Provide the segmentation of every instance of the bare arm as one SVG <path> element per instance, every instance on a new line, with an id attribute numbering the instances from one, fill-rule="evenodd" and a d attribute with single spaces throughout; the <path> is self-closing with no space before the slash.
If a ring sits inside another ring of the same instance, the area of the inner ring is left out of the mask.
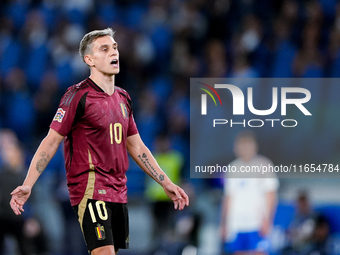
<path id="1" fill-rule="evenodd" d="M 226 239 L 227 229 L 227 218 L 229 206 L 229 203 L 230 199 L 228 195 L 224 195 L 222 202 L 221 214 L 220 231 L 221 237 L 223 241 Z"/>
<path id="2" fill-rule="evenodd" d="M 145 173 L 146 173 L 162 186 L 165 192 L 173 201 L 176 209 L 184 209 L 185 205 L 189 206 L 189 199 L 185 191 L 173 183 L 159 166 L 150 151 L 145 145 L 141 139 L 139 134 L 135 134 L 127 138 L 127 149 L 132 157 Z"/>
<path id="3" fill-rule="evenodd" d="M 271 191 L 266 193 L 266 214 L 265 218 L 263 222 L 262 230 L 261 231 L 263 236 L 264 236 L 268 235 L 273 223 L 274 218 L 276 210 L 276 191 Z"/>
<path id="4" fill-rule="evenodd" d="M 23 206 L 31 194 L 31 190 L 35 183 L 50 161 L 55 154 L 60 144 L 65 137 L 60 134 L 51 128 L 48 134 L 42 141 L 35 154 L 32 159 L 31 163 L 29 167 L 28 172 L 22 186 L 17 187 L 11 194 L 12 198 L 10 202 L 11 207 L 15 214 L 19 215 L 23 211 Z"/>
<path id="5" fill-rule="evenodd" d="M 271 192 L 267 192 L 266 196 L 267 202 L 268 218 L 271 223 L 273 222 L 276 210 L 276 203 L 277 205 L 276 196 L 276 191 L 269 191 Z"/>

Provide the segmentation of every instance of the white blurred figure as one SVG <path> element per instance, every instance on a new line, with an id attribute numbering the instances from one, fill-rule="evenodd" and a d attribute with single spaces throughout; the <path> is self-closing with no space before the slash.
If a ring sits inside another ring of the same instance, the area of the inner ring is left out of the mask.
<path id="1" fill-rule="evenodd" d="M 16 250 L 21 255 L 28 254 L 27 245 L 27 241 L 23 231 L 25 223 L 24 217 L 16 217 L 11 210 L 8 202 L 11 190 L 17 185 L 21 183 L 25 175 L 24 171 L 25 169 L 23 152 L 19 146 L 19 143 L 15 133 L 10 130 L 0 130 L 0 157 L 2 160 L 2 164 L 0 170 L 0 254 L 7 254 L 11 252 L 10 250 Z M 8 242 L 8 237 L 12 237 L 13 242 Z"/>
<path id="2" fill-rule="evenodd" d="M 225 245 L 225 252 L 239 255 L 252 254 L 268 254 L 269 250 L 269 242 L 267 238 L 272 226 L 276 208 L 276 195 L 279 183 L 274 172 L 267 175 L 259 175 L 259 178 L 248 178 L 244 175 L 234 177 L 230 173 L 225 180 L 224 194 L 222 210 L 221 225 L 221 231 L 222 239 Z M 258 148 L 255 134 L 247 130 L 238 134 L 235 140 L 234 147 L 234 151 L 237 158 L 229 164 L 236 167 L 239 171 L 242 167 L 249 166 L 274 165 L 268 158 L 257 154 Z"/>

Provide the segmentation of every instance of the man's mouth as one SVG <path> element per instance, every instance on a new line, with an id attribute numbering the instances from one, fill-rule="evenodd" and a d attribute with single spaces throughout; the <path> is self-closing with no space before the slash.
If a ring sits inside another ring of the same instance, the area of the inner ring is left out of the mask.
<path id="1" fill-rule="evenodd" d="M 110 64 L 116 67 L 118 67 L 118 61 L 119 60 L 115 59 L 113 60 L 112 60 Z"/>

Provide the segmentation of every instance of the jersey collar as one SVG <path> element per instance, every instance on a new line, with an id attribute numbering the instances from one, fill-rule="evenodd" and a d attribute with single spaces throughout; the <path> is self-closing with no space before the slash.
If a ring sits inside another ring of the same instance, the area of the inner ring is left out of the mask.
<path id="1" fill-rule="evenodd" d="M 92 79 L 88 77 L 87 80 L 91 87 L 93 87 L 96 91 L 105 93 L 105 91 L 95 83 Z"/>

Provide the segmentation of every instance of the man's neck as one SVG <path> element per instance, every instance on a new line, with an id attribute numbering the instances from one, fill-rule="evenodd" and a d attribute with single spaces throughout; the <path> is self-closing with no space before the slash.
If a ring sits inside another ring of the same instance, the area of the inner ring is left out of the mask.
<path id="1" fill-rule="evenodd" d="M 245 157 L 240 158 L 245 162 L 248 163 L 252 161 L 257 155 L 258 154 L 254 154 L 256 155 Z"/>
<path id="2" fill-rule="evenodd" d="M 114 93 L 115 89 L 115 75 L 110 76 L 104 75 L 97 75 L 92 73 L 89 78 L 93 80 L 103 91 L 109 95 L 111 95 Z"/>

